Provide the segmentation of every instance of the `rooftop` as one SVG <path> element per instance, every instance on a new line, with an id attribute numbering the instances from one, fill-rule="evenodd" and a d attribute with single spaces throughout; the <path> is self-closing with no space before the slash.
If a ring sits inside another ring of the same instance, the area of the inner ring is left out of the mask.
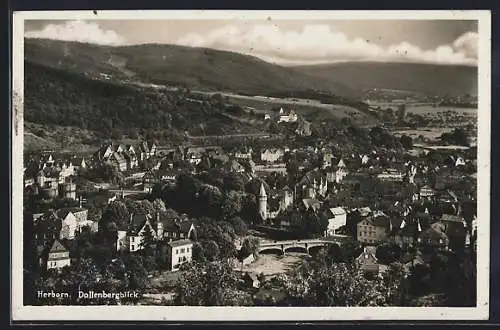
<path id="1" fill-rule="evenodd" d="M 183 240 L 179 240 L 173 241 L 168 243 L 168 245 L 172 247 L 176 247 L 180 246 L 189 245 L 193 244 L 193 241 L 189 239 L 181 239 Z"/>

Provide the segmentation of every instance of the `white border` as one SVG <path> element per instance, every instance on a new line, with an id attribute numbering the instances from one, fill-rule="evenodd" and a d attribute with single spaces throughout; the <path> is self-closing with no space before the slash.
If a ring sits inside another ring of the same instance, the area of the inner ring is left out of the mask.
<path id="1" fill-rule="evenodd" d="M 339 320 L 484 320 L 489 318 L 490 186 L 490 143 L 491 75 L 491 17 L 489 11 L 324 11 L 211 11 L 199 10 L 145 11 L 136 10 L 132 11 L 98 11 L 97 16 L 91 11 L 69 11 L 15 12 L 13 18 L 13 89 L 23 98 L 24 58 L 24 20 L 31 19 L 69 20 L 74 19 L 117 19 L 138 20 L 142 19 L 209 20 L 231 19 L 264 20 L 269 17 L 280 20 L 323 19 L 348 20 L 425 20 L 478 20 L 479 41 L 478 92 L 479 99 L 478 112 L 478 229 L 477 308 L 467 308 L 351 307 L 317 307 L 313 308 L 289 307 L 170 307 L 146 306 L 23 306 L 23 263 L 22 251 L 23 213 L 22 209 L 23 183 L 23 115 L 21 110 L 17 111 L 18 125 L 16 134 L 16 113 L 13 109 L 12 148 L 12 282 L 11 290 L 12 306 L 11 315 L 13 321 L 32 320 L 59 321 L 79 320 L 148 321 L 316 321 Z M 18 108 L 22 110 L 22 102 Z"/>

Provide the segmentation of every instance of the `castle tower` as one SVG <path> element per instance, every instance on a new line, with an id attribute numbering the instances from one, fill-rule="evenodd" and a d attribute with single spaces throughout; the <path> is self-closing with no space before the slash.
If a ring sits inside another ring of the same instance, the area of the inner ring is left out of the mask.
<path id="1" fill-rule="evenodd" d="M 264 187 L 263 183 L 261 183 L 258 199 L 258 209 L 259 213 L 265 221 L 267 218 L 267 194 Z"/>

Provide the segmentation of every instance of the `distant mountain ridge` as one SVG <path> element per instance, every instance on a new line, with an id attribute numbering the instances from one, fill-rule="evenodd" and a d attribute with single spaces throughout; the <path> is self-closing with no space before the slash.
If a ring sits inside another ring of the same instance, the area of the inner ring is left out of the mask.
<path id="1" fill-rule="evenodd" d="M 426 94 L 443 96 L 447 94 L 455 96 L 460 96 L 466 94 L 477 95 L 478 75 L 477 67 L 456 65 L 443 65 L 419 63 L 393 63 L 371 62 L 348 62 L 342 63 L 301 66 L 292 68 L 301 73 L 332 80 L 339 79 L 351 88 L 356 90 L 373 89 L 389 89 L 409 91 Z"/>

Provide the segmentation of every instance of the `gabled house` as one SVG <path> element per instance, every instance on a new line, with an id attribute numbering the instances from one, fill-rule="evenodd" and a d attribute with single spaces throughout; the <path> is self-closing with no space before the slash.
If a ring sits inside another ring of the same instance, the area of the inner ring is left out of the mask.
<path id="1" fill-rule="evenodd" d="M 135 214 L 131 215 L 131 219 L 128 231 L 127 232 L 128 244 L 128 249 L 131 253 L 143 249 L 144 237 L 146 231 L 150 232 L 152 237 L 156 239 L 156 233 L 151 222 L 152 218 L 149 214 L 139 214 Z"/>
<path id="2" fill-rule="evenodd" d="M 72 162 L 75 170 L 75 172 L 81 169 L 84 169 L 88 167 L 87 161 L 86 161 L 84 157 L 75 157 Z"/>
<path id="3" fill-rule="evenodd" d="M 63 208 L 54 212 L 58 220 L 61 224 L 61 228 L 59 234 L 59 239 L 66 239 L 71 240 L 75 238 L 75 234 L 81 231 L 84 227 L 88 227 L 92 232 L 97 232 L 98 228 L 98 224 L 95 222 L 87 220 L 88 210 L 83 208 Z"/>
<path id="4" fill-rule="evenodd" d="M 425 185 L 420 188 L 419 193 L 421 199 L 428 199 L 434 196 L 436 192 L 435 191 L 434 189 L 427 185 Z"/>
<path id="5" fill-rule="evenodd" d="M 122 172 L 127 170 L 127 163 L 124 157 L 120 153 L 116 152 L 114 152 L 109 158 L 109 162 L 117 171 Z"/>
<path id="6" fill-rule="evenodd" d="M 158 240 L 164 240 L 171 241 L 181 239 L 196 239 L 196 228 L 194 222 L 186 219 L 176 218 L 169 217 L 163 214 L 157 214 L 157 236 Z"/>
<path id="7" fill-rule="evenodd" d="M 341 227 L 345 226 L 347 221 L 347 214 L 345 210 L 341 207 L 334 207 L 336 208 L 332 208 L 328 209 L 327 213 L 328 219 L 328 225 L 326 233 L 325 237 L 326 236 L 328 236 L 335 235 L 336 231 Z"/>
<path id="8" fill-rule="evenodd" d="M 441 223 L 437 222 L 432 224 L 424 231 L 422 233 L 417 239 L 419 244 L 426 246 L 443 250 L 447 250 L 449 245 L 449 241 L 444 225 Z"/>
<path id="9" fill-rule="evenodd" d="M 455 167 L 462 166 L 466 165 L 465 164 L 465 162 L 463 158 L 459 156 L 455 159 Z"/>
<path id="10" fill-rule="evenodd" d="M 233 159 L 228 163 L 226 165 L 226 170 L 230 172 L 238 173 L 242 173 L 245 172 L 245 167 L 242 165 L 237 161 Z"/>
<path id="11" fill-rule="evenodd" d="M 358 266 L 361 272 L 362 272 L 367 276 L 378 276 L 380 271 L 378 260 L 376 256 L 376 248 L 371 246 L 366 246 L 363 251 L 355 260 L 355 262 Z"/>
<path id="12" fill-rule="evenodd" d="M 70 266 L 71 260 L 69 255 L 69 251 L 56 239 L 53 243 L 48 253 L 47 264 L 46 262 L 47 269 L 60 269 L 67 266 Z"/>
<path id="13" fill-rule="evenodd" d="M 261 161 L 266 162 L 276 162 L 281 159 L 284 155 L 284 151 L 282 149 L 276 148 L 272 148 L 274 149 L 266 149 L 261 152 Z"/>

